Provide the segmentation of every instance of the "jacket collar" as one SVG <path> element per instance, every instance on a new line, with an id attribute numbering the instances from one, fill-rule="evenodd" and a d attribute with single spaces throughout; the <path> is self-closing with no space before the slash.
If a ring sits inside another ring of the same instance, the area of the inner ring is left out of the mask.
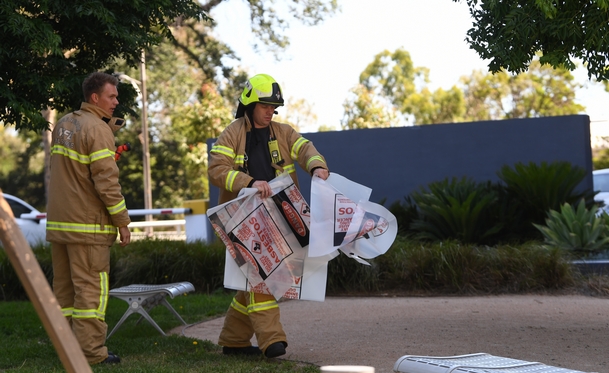
<path id="1" fill-rule="evenodd" d="M 112 132 L 116 132 L 125 125 L 125 121 L 123 118 L 113 117 L 104 110 L 94 105 L 90 104 L 86 102 L 82 102 L 81 105 L 80 110 L 94 114 L 108 124 Z"/>

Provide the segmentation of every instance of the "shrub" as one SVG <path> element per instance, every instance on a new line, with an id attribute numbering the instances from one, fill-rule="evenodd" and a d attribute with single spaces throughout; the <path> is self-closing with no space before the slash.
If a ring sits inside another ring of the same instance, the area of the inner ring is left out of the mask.
<path id="1" fill-rule="evenodd" d="M 574 166 L 567 162 L 556 162 L 550 163 L 542 162 L 538 165 L 533 162 L 526 164 L 516 163 L 513 168 L 506 165 L 498 172 L 499 178 L 504 182 L 507 193 L 506 198 L 516 209 L 517 216 L 511 221 L 521 221 L 520 225 L 513 227 L 516 231 L 512 233 L 525 238 L 538 238 L 539 234 L 532 224 L 543 224 L 548 210 L 558 210 L 563 203 L 575 204 L 583 198 L 588 208 L 594 204 L 594 192 L 589 190 L 583 191 L 576 191 L 577 187 L 587 174 L 583 168 Z"/>
<path id="2" fill-rule="evenodd" d="M 0 249 L 0 300 L 27 300 L 27 295 L 24 288 L 8 258 L 4 249 Z M 37 259 L 42 271 L 51 285 L 52 275 L 52 270 L 51 251 L 49 245 L 37 245 L 31 248 Z"/>
<path id="3" fill-rule="evenodd" d="M 593 205 L 590 210 L 586 209 L 585 203 L 582 199 L 575 210 L 569 203 L 562 204 L 560 212 L 553 210 L 549 211 L 545 226 L 536 224 L 533 225 L 541 231 L 545 239 L 546 244 L 552 247 L 556 247 L 578 253 L 587 253 L 600 251 L 609 242 L 609 238 L 606 234 L 607 228 L 603 220 L 597 216 L 597 207 Z"/>
<path id="4" fill-rule="evenodd" d="M 417 237 L 437 241 L 449 239 L 454 239 L 467 243 L 485 242 L 485 240 L 489 240 L 501 230 L 502 224 L 495 218 L 495 206 L 497 202 L 497 195 L 490 182 L 484 183 L 477 183 L 467 178 L 463 178 L 459 181 L 455 178 L 429 184 L 428 191 L 423 189 L 419 192 L 413 192 L 412 197 L 419 209 L 419 218 L 414 220 L 410 226 L 411 230 L 417 232 Z"/>
<path id="5" fill-rule="evenodd" d="M 192 283 L 197 291 L 208 293 L 222 287 L 224 270 L 225 248 L 220 241 L 209 245 L 201 241 L 190 243 L 183 241 L 159 240 L 149 240 L 136 241 L 125 247 L 114 245 L 111 252 L 111 266 L 110 281 L 111 288 L 137 283 L 152 284 L 160 284 L 187 281 Z"/>
<path id="6" fill-rule="evenodd" d="M 340 255 L 328 262 L 327 293 L 331 294 L 376 293 L 381 287 L 379 276 L 380 266 L 373 260 L 367 260 L 371 265 L 369 266 L 361 264 L 355 260 L 341 253 Z"/>
<path id="7" fill-rule="evenodd" d="M 419 218 L 418 208 L 410 196 L 404 197 L 404 201 L 396 201 L 389 207 L 389 211 L 396 217 L 398 228 L 398 234 L 403 236 L 407 236 L 411 234 L 410 226 L 412 222 Z"/>
<path id="8" fill-rule="evenodd" d="M 498 245 L 493 247 L 460 243 L 456 241 L 432 243 L 398 237 L 387 253 L 369 261 L 371 265 L 367 267 L 342 254 L 328 263 L 327 295 L 374 295 L 383 292 L 405 294 L 428 293 L 445 294 L 465 294 L 480 293 L 484 294 L 528 292 L 567 288 L 574 285 L 574 271 L 563 250 L 533 242 L 520 245 Z M 128 247 L 112 246 L 110 284 L 111 288 L 137 283 L 157 284 L 184 281 L 192 282 L 197 293 L 210 293 L 216 291 L 224 291 L 223 284 L 225 249 L 221 243 L 205 244 L 201 242 L 189 243 L 180 241 L 149 240 L 132 242 Z M 4 253 L 0 250 L 0 277 L 3 287 L 2 300 L 26 299 L 25 292 Z M 41 247 L 33 249 L 49 281 L 51 277 L 50 249 Z"/>
<path id="9" fill-rule="evenodd" d="M 381 284 L 381 290 L 398 292 L 415 293 L 421 292 L 426 293 L 459 294 L 482 293 L 487 294 L 514 293 L 566 288 L 575 285 L 575 275 L 571 266 L 560 249 L 546 247 L 536 242 L 530 242 L 520 245 L 498 245 L 494 247 L 465 244 L 454 241 L 447 241 L 439 243 L 425 243 L 398 237 L 390 250 L 384 255 L 373 260 L 378 265 Z"/>
<path id="10" fill-rule="evenodd" d="M 110 289 L 135 283 L 161 284 L 186 281 L 191 282 L 198 293 L 209 293 L 223 288 L 225 249 L 220 242 L 209 244 L 200 241 L 191 243 L 183 241 L 161 240 L 152 240 L 134 241 L 125 248 L 115 244 L 111 247 L 110 282 Z M 0 300 L 27 300 L 27 295 L 4 250 L 0 250 Z M 31 248 L 35 255 L 49 283 L 52 284 L 53 275 L 50 245 L 42 245 Z"/>

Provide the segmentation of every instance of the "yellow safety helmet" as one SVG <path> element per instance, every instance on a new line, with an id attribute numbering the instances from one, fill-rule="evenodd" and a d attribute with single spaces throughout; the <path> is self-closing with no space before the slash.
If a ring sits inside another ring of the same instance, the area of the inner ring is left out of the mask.
<path id="1" fill-rule="evenodd" d="M 284 101 L 280 86 L 270 75 L 264 74 L 258 74 L 249 79 L 239 99 L 240 103 L 247 107 L 250 104 L 259 102 L 279 106 L 284 106 Z"/>

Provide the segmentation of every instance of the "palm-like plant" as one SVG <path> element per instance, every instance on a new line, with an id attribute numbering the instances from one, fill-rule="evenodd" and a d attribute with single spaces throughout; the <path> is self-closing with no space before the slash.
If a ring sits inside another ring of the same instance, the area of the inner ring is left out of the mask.
<path id="1" fill-rule="evenodd" d="M 490 183 L 478 183 L 466 178 L 460 180 L 452 179 L 428 184 L 429 191 L 413 192 L 412 197 L 419 209 L 419 217 L 412 222 L 411 229 L 418 232 L 420 238 L 435 240 L 456 239 L 463 242 L 480 243 L 500 231 L 502 225 L 493 218 L 493 207 L 497 200 L 497 196 Z"/>
<path id="2" fill-rule="evenodd" d="M 609 238 L 607 235 L 607 227 L 602 218 L 597 217 L 597 207 L 593 205 L 589 211 L 586 207 L 585 201 L 581 200 L 576 209 L 568 203 L 564 203 L 561 207 L 559 212 L 555 210 L 549 210 L 545 226 L 533 224 L 543 235 L 545 239 L 546 245 L 572 251 L 589 253 L 598 251 L 609 242 Z"/>

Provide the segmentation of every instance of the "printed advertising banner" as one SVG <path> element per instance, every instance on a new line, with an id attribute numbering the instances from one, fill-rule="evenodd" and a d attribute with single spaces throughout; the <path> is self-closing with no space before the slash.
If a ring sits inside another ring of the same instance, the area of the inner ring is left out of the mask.
<path id="1" fill-rule="evenodd" d="M 271 294 L 277 299 L 284 298 L 323 301 L 325 297 L 328 261 L 340 254 L 338 250 L 363 263 L 368 264 L 361 258 L 370 259 L 387 251 L 397 234 L 397 223 L 392 214 L 381 206 L 367 202 L 371 190 L 333 173 L 326 181 L 314 177 L 312 183 L 312 211 L 288 174 L 284 173 L 270 182 L 272 196 L 263 200 L 254 188 L 243 189 L 238 198 L 208 210 L 207 215 L 214 229 L 227 248 L 224 282 L 226 288 Z M 309 250 L 310 242 L 314 244 L 316 250 Z"/>

